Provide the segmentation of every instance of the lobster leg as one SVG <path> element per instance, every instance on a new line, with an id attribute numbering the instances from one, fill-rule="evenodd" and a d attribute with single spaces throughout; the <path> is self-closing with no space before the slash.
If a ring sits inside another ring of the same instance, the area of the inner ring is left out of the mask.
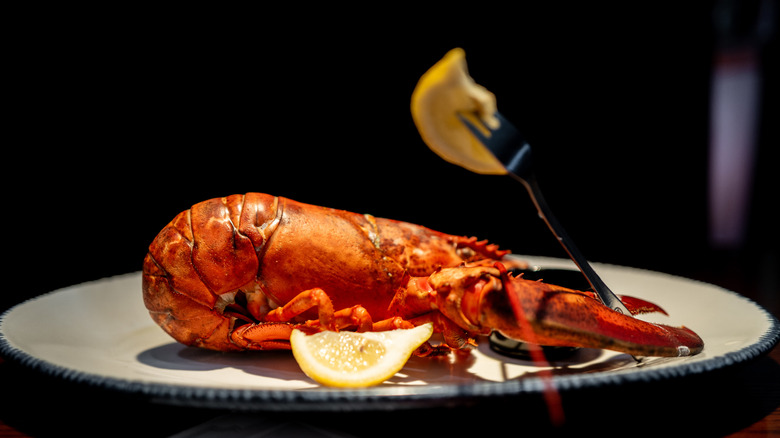
<path id="1" fill-rule="evenodd" d="M 323 290 L 318 288 L 313 288 L 300 293 L 283 306 L 275 309 L 271 311 L 265 316 L 264 321 L 269 322 L 285 322 L 289 321 L 308 310 L 316 307 L 319 314 L 319 324 L 323 327 L 329 330 L 336 330 L 332 301 Z"/>
<path id="2" fill-rule="evenodd" d="M 458 350 L 463 348 L 471 341 L 470 333 L 459 326 L 454 322 L 438 312 L 430 312 L 412 319 L 412 324 L 416 326 L 429 322 L 433 324 L 434 332 L 441 333 L 445 345 L 454 350 Z"/>
<path id="3" fill-rule="evenodd" d="M 357 305 L 352 307 L 340 310 L 334 313 L 333 318 L 335 328 L 340 330 L 350 327 L 355 327 L 356 332 L 377 331 L 371 317 L 367 310 L 359 305 Z M 320 320 L 311 320 L 306 322 L 308 327 L 317 328 L 322 327 Z"/>
<path id="4" fill-rule="evenodd" d="M 240 326 L 231 333 L 231 341 L 246 349 L 264 350 L 275 349 L 290 349 L 289 338 L 293 329 L 298 328 L 304 329 L 309 328 L 319 329 L 326 326 L 328 330 L 336 330 L 351 327 L 356 327 L 357 331 L 369 331 L 373 329 L 374 325 L 370 316 L 366 310 L 359 305 L 333 312 L 333 307 L 331 301 L 321 289 L 316 288 L 299 293 L 291 302 L 268 313 L 262 322 Z M 290 323 L 291 319 L 316 306 L 319 312 L 319 319 L 307 321 L 301 324 Z"/>
<path id="5" fill-rule="evenodd" d="M 290 349 L 289 338 L 294 327 L 293 325 L 286 323 L 260 323 L 244 325 L 234 330 L 231 334 L 231 341 L 245 349 L 254 350 L 267 350 Z"/>
<path id="6" fill-rule="evenodd" d="M 416 325 L 400 317 L 393 317 L 374 323 L 371 331 L 385 331 L 399 329 L 407 329 L 415 327 Z"/>
<path id="7" fill-rule="evenodd" d="M 353 326 L 359 332 L 377 330 L 369 313 L 364 307 L 357 305 L 334 312 L 331 300 L 323 290 L 318 288 L 314 288 L 300 293 L 285 305 L 269 312 L 262 318 L 264 322 L 288 322 L 312 308 L 317 308 L 319 315 L 319 319 L 306 321 L 307 327 L 329 330 L 338 330 Z"/>

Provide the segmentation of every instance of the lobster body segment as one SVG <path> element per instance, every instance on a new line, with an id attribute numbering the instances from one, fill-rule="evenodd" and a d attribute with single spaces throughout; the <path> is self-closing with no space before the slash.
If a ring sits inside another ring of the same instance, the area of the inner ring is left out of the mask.
<path id="1" fill-rule="evenodd" d="M 250 193 L 206 200 L 177 215 L 152 241 L 143 264 L 143 298 L 152 319 L 174 338 L 183 344 L 224 351 L 289 348 L 289 335 L 295 327 L 311 330 L 385 330 L 434 322 L 435 330 L 442 333 L 447 346 L 435 351 L 463 348 L 468 338 L 496 329 L 513 338 L 537 337 L 549 345 L 580 345 L 641 353 L 644 344 L 652 354 L 672 355 L 680 344 L 676 338 L 642 337 L 645 332 L 688 330 L 645 323 L 626 316 L 614 319 L 613 312 L 588 294 L 506 276 L 492 266 L 499 261 L 512 267 L 523 264 L 503 258 L 508 253 L 475 238 L 450 235 L 415 224 L 302 203 L 266 194 Z M 532 324 L 535 336 L 518 329 L 518 312 L 524 313 Z M 686 341 L 690 352 L 701 350 L 695 334 Z M 539 308 L 540 303 L 560 303 L 554 307 Z"/>

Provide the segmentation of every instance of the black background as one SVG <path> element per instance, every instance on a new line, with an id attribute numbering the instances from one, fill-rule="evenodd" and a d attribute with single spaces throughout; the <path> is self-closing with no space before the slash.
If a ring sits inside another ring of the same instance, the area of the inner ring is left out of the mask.
<path id="1" fill-rule="evenodd" d="M 718 284 L 751 297 L 778 315 L 777 170 L 778 162 L 777 31 L 759 44 L 763 84 L 757 160 L 745 242 L 728 248 L 713 246 L 708 238 L 707 187 L 710 92 L 713 60 L 720 47 L 749 41 L 752 1 L 687 4 L 597 6 L 551 2 L 541 6 L 466 5 L 427 13 L 415 7 L 271 7 L 256 11 L 200 9 L 187 3 L 176 10 L 64 6 L 7 12 L 4 59 L 4 196 L 2 245 L 5 280 L 0 296 L 0 311 L 37 295 L 82 282 L 139 270 L 150 241 L 176 214 L 205 199 L 250 191 L 266 192 L 302 201 L 420 223 L 445 232 L 480 236 L 516 253 L 565 257 L 564 252 L 538 218 L 522 186 L 506 178 L 475 175 L 441 160 L 423 144 L 409 114 L 410 96 L 419 77 L 451 48 L 464 47 L 472 77 L 497 95 L 499 109 L 523 131 L 534 148 L 541 185 L 555 213 L 589 259 L 668 272 Z M 777 408 L 777 362 L 766 358 L 731 373 L 627 387 L 601 388 L 564 397 L 576 427 L 598 427 L 601 434 L 611 421 L 619 433 L 668 430 L 712 430 L 717 437 L 754 423 Z M 31 372 L 24 372 L 3 361 L 1 421 L 35 435 L 60 435 L 63 428 L 100 436 L 116 427 L 164 437 L 217 414 L 110 397 L 103 391 L 86 391 Z M 420 434 L 449 429 L 484 431 L 496 410 L 420 411 L 419 416 L 440 419 L 423 426 Z M 379 413 L 363 416 L 364 434 L 383 437 L 418 421 L 390 421 Z M 714 20 L 722 10 L 736 22 L 725 41 Z M 311 419 L 360 427 L 354 416 L 326 414 Z M 529 404 L 521 408 L 531 424 L 547 415 Z M 515 421 L 517 407 L 508 401 L 503 410 Z M 617 415 L 604 420 L 604 402 Z"/>
<path id="2" fill-rule="evenodd" d="M 534 148 L 541 185 L 555 213 L 589 259 L 689 275 L 733 268 L 744 276 L 769 275 L 776 286 L 777 213 L 772 212 L 777 160 L 776 36 L 762 44 L 764 98 L 749 236 L 743 245 L 724 251 L 708 242 L 707 177 L 710 78 L 713 59 L 720 40 L 713 22 L 714 4 L 653 9 L 641 6 L 601 9 L 582 6 L 522 7 L 515 12 L 489 10 L 427 15 L 418 10 L 370 11 L 307 10 L 307 15 L 273 12 L 202 17 L 210 11 L 180 11 L 176 13 L 55 11 L 20 16 L 10 42 L 8 91 L 11 96 L 5 165 L 4 251 L 12 262 L 5 270 L 18 286 L 2 293 L 3 307 L 64 286 L 140 269 L 149 242 L 172 217 L 200 200 L 250 191 L 266 192 L 306 202 L 410 221 L 454 234 L 477 235 L 519 254 L 566 255 L 537 217 L 521 185 L 504 177 L 475 175 L 441 160 L 423 144 L 409 114 L 410 96 L 419 77 L 452 47 L 465 48 L 471 76 L 496 94 L 500 111 L 522 129 Z"/>

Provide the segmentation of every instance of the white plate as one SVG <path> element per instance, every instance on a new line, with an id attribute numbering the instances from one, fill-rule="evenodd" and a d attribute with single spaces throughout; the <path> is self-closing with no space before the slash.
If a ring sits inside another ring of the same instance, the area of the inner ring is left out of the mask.
<path id="1" fill-rule="evenodd" d="M 23 303 L 4 313 L 0 319 L 0 354 L 63 379 L 149 396 L 156 400 L 184 404 L 253 407 L 259 409 L 373 409 L 379 405 L 406 406 L 443 403 L 499 395 L 514 395 L 542 391 L 543 383 L 538 376 L 539 368 L 528 362 L 497 355 L 484 342 L 464 361 L 441 361 L 413 357 L 398 375 L 381 385 L 356 391 L 321 387 L 304 375 L 288 351 L 236 353 L 221 353 L 186 347 L 176 343 L 151 320 L 141 300 L 141 273 L 133 273 L 61 289 Z M 642 316 L 646 320 L 690 327 L 704 339 L 704 351 L 696 356 L 680 358 L 649 358 L 639 364 L 627 355 L 604 350 L 582 349 L 564 360 L 553 362 L 555 386 L 562 390 L 642 380 L 667 379 L 705 372 L 746 361 L 770 350 L 780 337 L 778 320 L 753 302 L 737 294 L 712 285 L 659 273 L 611 265 L 593 264 L 595 268 L 614 291 L 647 299 L 661 305 L 670 314 Z M 550 268 L 573 268 L 568 260 L 533 257 L 522 257 L 535 265 Z"/>

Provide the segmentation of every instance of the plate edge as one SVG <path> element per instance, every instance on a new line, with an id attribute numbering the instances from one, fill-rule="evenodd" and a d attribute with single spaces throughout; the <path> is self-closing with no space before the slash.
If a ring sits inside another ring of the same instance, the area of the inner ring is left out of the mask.
<path id="1" fill-rule="evenodd" d="M 74 383 L 125 393 L 138 394 L 158 402 L 191 406 L 244 408 L 254 410 L 289 410 L 292 402 L 299 410 L 374 410 L 380 408 L 418 407 L 441 403 L 452 404 L 456 398 L 463 402 L 497 396 L 514 396 L 539 393 L 544 385 L 543 378 L 534 377 L 503 382 L 485 382 L 474 385 L 442 385 L 427 387 L 383 387 L 354 390 L 325 389 L 314 391 L 264 390 L 246 390 L 226 389 L 146 382 L 102 376 L 70 369 L 35 357 L 11 344 L 6 337 L 3 327 L 8 315 L 19 306 L 65 290 L 97 282 L 140 275 L 140 271 L 136 271 L 81 283 L 38 295 L 15 305 L 0 315 L 0 356 L 29 369 Z M 756 343 L 739 350 L 688 364 L 682 364 L 677 368 L 664 368 L 645 370 L 626 370 L 611 374 L 599 373 L 584 375 L 555 376 L 553 385 L 561 391 L 582 389 L 602 385 L 615 385 L 624 382 L 646 382 L 708 372 L 754 359 L 768 352 L 780 341 L 780 320 L 754 301 L 734 291 L 709 283 L 676 275 L 639 268 L 601 263 L 596 264 L 602 266 L 667 276 L 714 287 L 748 302 L 760 311 L 768 321 L 769 327 Z M 545 257 L 527 256 L 560 261 L 567 260 Z M 334 403 L 340 406 L 332 407 L 326 405 Z"/>

